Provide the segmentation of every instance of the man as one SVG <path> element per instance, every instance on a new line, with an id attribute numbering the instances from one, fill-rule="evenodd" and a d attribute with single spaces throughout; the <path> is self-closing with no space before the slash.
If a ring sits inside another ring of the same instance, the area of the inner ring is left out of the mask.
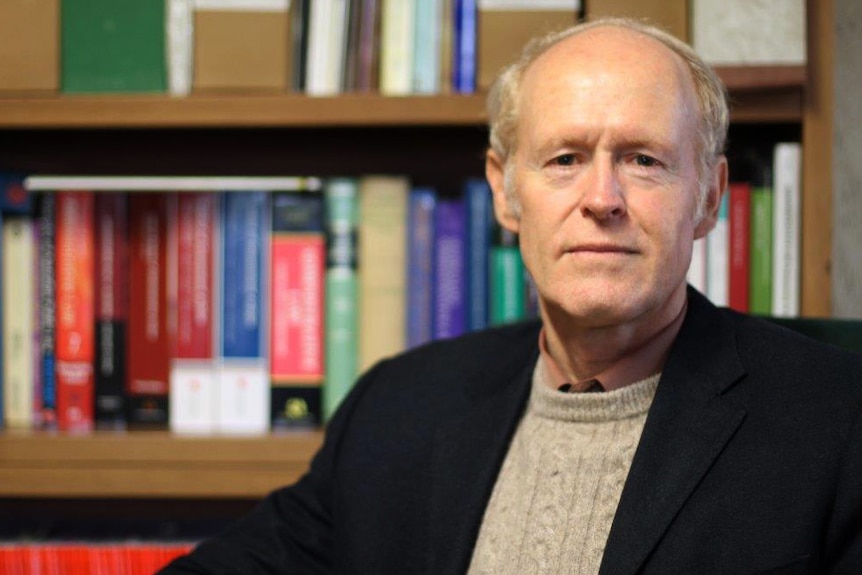
<path id="1" fill-rule="evenodd" d="M 499 223 L 520 236 L 522 255 L 540 293 L 541 322 L 503 328 L 435 344 L 380 363 L 362 377 L 328 429 L 325 444 L 297 485 L 276 491 L 234 527 L 168 568 L 164 573 L 488 573 L 856 573 L 862 571 L 862 358 L 751 318 L 714 307 L 685 283 L 693 241 L 711 230 L 729 174 L 723 151 L 728 115 L 722 85 L 689 48 L 661 32 L 624 19 L 581 25 L 535 44 L 501 78 L 490 95 L 491 145 L 485 166 Z"/>

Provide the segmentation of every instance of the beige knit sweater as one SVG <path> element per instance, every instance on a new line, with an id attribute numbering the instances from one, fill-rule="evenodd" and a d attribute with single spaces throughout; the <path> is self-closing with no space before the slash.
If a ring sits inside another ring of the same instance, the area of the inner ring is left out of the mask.
<path id="1" fill-rule="evenodd" d="M 486 509 L 469 571 L 469 575 L 594 574 L 598 572 L 610 528 L 644 423 L 658 383 L 658 375 L 614 391 L 599 393 L 562 393 L 550 387 L 543 363 L 539 361 L 534 371 L 531 395 L 526 412 L 514 436 Z"/>

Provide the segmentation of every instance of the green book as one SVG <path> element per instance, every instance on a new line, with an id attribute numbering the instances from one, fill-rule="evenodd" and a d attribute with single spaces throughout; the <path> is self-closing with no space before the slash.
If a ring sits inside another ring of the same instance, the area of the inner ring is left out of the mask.
<path id="1" fill-rule="evenodd" d="M 165 0 L 63 0 L 61 11 L 61 89 L 63 93 L 136 92 L 166 92 L 165 15 Z"/>
<path id="2" fill-rule="evenodd" d="M 325 373 L 323 387 L 323 420 L 328 421 L 352 386 L 358 371 L 358 356 L 357 225 L 358 203 L 358 181 L 350 178 L 335 178 L 328 181 L 324 186 L 326 251 L 325 292 Z"/>
<path id="3" fill-rule="evenodd" d="M 751 187 L 750 252 L 749 302 L 749 313 L 760 315 L 769 315 L 772 310 L 772 255 L 773 195 L 771 187 L 767 185 L 760 185 Z"/>
<path id="4" fill-rule="evenodd" d="M 490 249 L 490 325 L 497 325 L 514 322 L 526 318 L 525 284 L 524 267 L 516 236 L 504 229 L 498 228 L 496 231 L 498 235 Z"/>

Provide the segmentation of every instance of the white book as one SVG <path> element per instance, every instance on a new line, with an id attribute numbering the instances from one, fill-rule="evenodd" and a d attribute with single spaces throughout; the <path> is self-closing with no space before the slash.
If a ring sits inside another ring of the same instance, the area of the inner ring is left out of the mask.
<path id="1" fill-rule="evenodd" d="M 413 87 L 414 41 L 414 33 L 416 13 L 416 0 L 383 0 L 381 16 L 380 73 L 380 93 L 391 96 L 411 94 Z"/>
<path id="2" fill-rule="evenodd" d="M 169 93 L 173 96 L 187 96 L 191 90 L 193 70 L 193 16 L 194 0 L 167 0 L 167 28 L 166 32 L 168 81 Z"/>
<path id="3" fill-rule="evenodd" d="M 794 317 L 800 314 L 801 252 L 801 186 L 802 152 L 801 144 L 794 142 L 778 143 L 774 149 L 773 180 L 774 184 L 773 225 L 773 274 L 772 315 L 778 317 Z"/>
<path id="4" fill-rule="evenodd" d="M 2 319 L 3 340 L 2 359 L 2 384 L 4 419 L 8 428 L 29 429 L 34 425 L 34 395 L 35 391 L 34 352 L 34 308 L 36 304 L 35 247 L 32 218 L 24 216 L 5 216 L 2 231 Z"/>
<path id="5" fill-rule="evenodd" d="M 343 91 L 343 82 L 347 33 L 348 0 L 316 0 L 310 4 L 308 47 L 306 57 L 306 94 L 316 96 L 326 96 L 337 95 Z"/>
<path id="6" fill-rule="evenodd" d="M 183 434 L 212 434 L 216 429 L 216 375 L 212 360 L 203 360 L 183 359 L 173 361 L 171 366 L 169 396 L 169 425 L 172 432 Z"/>
<path id="7" fill-rule="evenodd" d="M 706 293 L 707 287 L 707 248 L 705 238 L 700 238 L 693 242 L 691 262 L 687 274 L 687 280 L 690 285 L 702 293 Z"/>
<path id="8" fill-rule="evenodd" d="M 724 307 L 728 306 L 729 274 L 729 247 L 730 237 L 729 233 L 728 210 L 729 194 L 725 192 L 722 196 L 718 217 L 715 226 L 706 238 L 707 248 L 707 297 L 717 306 Z"/>

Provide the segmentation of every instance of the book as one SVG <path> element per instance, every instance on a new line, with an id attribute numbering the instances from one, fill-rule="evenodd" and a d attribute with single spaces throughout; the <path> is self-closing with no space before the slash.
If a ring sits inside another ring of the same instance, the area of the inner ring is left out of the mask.
<path id="1" fill-rule="evenodd" d="M 36 2 L 31 0 L 4 0 L 0 5 L 0 72 L 0 93 L 36 93 L 47 94 L 56 93 L 59 83 L 59 33 L 58 29 L 60 4 L 60 0 L 44 0 Z"/>
<path id="2" fill-rule="evenodd" d="M 452 80 L 452 88 L 454 92 L 470 94 L 476 91 L 476 59 L 477 37 L 477 0 L 453 0 L 453 30 L 452 49 L 453 53 Z"/>
<path id="3" fill-rule="evenodd" d="M 438 82 L 441 93 L 447 94 L 453 92 L 454 42 L 455 37 L 454 30 L 454 4 L 455 0 L 441 0 L 442 7 L 442 16 L 441 29 L 438 52 L 439 52 L 439 80 Z"/>
<path id="4" fill-rule="evenodd" d="M 352 386 L 358 374 L 358 290 L 357 267 L 358 181 L 354 178 L 334 178 L 327 181 L 324 188 L 326 237 L 325 318 L 324 336 L 325 340 L 325 375 L 323 385 L 323 420 L 328 421 Z"/>
<path id="5" fill-rule="evenodd" d="M 440 61 L 441 53 L 440 46 L 444 4 L 442 0 L 415 0 L 414 32 L 413 37 L 412 88 L 411 92 L 417 94 L 436 94 L 440 92 Z"/>
<path id="6" fill-rule="evenodd" d="M 165 92 L 167 87 L 165 40 L 165 0 L 63 0 L 61 14 L 61 92 L 66 93 L 130 92 Z"/>
<path id="7" fill-rule="evenodd" d="M 806 61 L 806 3 L 800 0 L 764 0 L 754 3 L 743 0 L 694 0 L 690 6 L 691 43 L 698 54 L 711 64 L 730 66 L 749 65 L 804 65 Z"/>
<path id="8" fill-rule="evenodd" d="M 699 238 L 694 241 L 692 247 L 691 259 L 686 279 L 691 286 L 702 293 L 706 293 L 707 289 L 707 268 L 708 264 L 707 259 L 708 256 L 705 238 Z"/>
<path id="9" fill-rule="evenodd" d="M 498 325 L 512 322 L 525 318 L 526 308 L 524 284 L 525 270 L 516 235 L 496 224 L 494 231 L 493 243 L 490 249 L 490 265 L 491 269 L 490 284 L 490 325 Z"/>
<path id="10" fill-rule="evenodd" d="M 354 25 L 355 35 L 348 51 L 349 67 L 345 72 L 347 76 L 345 87 L 347 91 L 365 93 L 377 91 L 379 87 L 380 45 L 381 0 L 352 0 L 351 18 Z"/>
<path id="11" fill-rule="evenodd" d="M 263 433 L 270 428 L 270 389 L 269 366 L 267 362 L 267 301 L 267 266 L 269 235 L 269 197 L 265 189 L 266 183 L 260 181 L 260 186 L 243 190 L 225 191 L 221 196 L 219 266 L 219 284 L 221 288 L 218 336 L 218 372 L 216 426 L 218 431 L 226 433 Z"/>
<path id="12" fill-rule="evenodd" d="M 174 224 L 176 208 L 176 194 L 169 191 L 158 193 L 130 193 L 128 198 L 129 230 L 129 297 L 127 371 L 126 391 L 128 406 L 127 420 L 130 427 L 167 427 L 171 353 L 173 349 L 173 327 L 170 323 L 170 287 L 175 284 L 168 277 L 173 267 L 169 259 L 169 231 Z"/>
<path id="13" fill-rule="evenodd" d="M 216 430 L 217 402 L 216 373 L 214 362 L 215 283 L 214 274 L 216 206 L 218 199 L 214 191 L 177 193 L 176 231 L 172 236 L 175 242 L 176 255 L 172 260 L 176 262 L 176 304 L 174 310 L 175 337 L 169 376 L 169 426 L 172 431 L 180 433 L 209 433 Z"/>
<path id="14" fill-rule="evenodd" d="M 308 38 L 305 74 L 305 91 L 308 95 L 319 96 L 335 95 L 343 92 L 343 84 L 346 50 L 348 6 L 347 0 L 317 0 L 310 3 L 309 23 L 307 32 Z"/>
<path id="15" fill-rule="evenodd" d="M 505 66 L 513 62 L 527 42 L 534 37 L 571 26 L 577 22 L 580 0 L 478 0 L 478 37 L 476 73 L 479 88 L 487 90 Z"/>
<path id="16" fill-rule="evenodd" d="M 410 181 L 404 176 L 365 175 L 360 180 L 360 218 L 358 226 L 360 315 L 359 341 L 360 371 L 365 371 L 382 358 L 401 352 L 406 346 L 406 278 L 407 244 L 406 222 Z"/>
<path id="17" fill-rule="evenodd" d="M 292 0 L 290 10 L 290 30 L 291 74 L 289 79 L 291 92 L 301 93 L 305 91 L 309 20 L 311 0 Z"/>
<path id="18" fill-rule="evenodd" d="M 55 429 L 57 424 L 56 401 L 56 371 L 55 354 L 56 320 L 56 258 L 55 253 L 56 231 L 56 196 L 52 193 L 43 193 L 38 195 L 36 209 L 36 223 L 39 239 L 37 247 L 38 269 L 38 350 L 39 359 L 38 372 L 39 376 L 37 382 L 41 384 L 39 426 L 46 429 Z"/>
<path id="19" fill-rule="evenodd" d="M 128 225 L 127 198 L 124 192 L 96 194 L 95 199 L 95 284 L 97 288 L 95 296 L 95 426 L 105 429 L 120 429 L 126 426 L 126 399 L 125 395 L 128 305 Z"/>
<path id="20" fill-rule="evenodd" d="M 7 428 L 29 429 L 35 426 L 34 414 L 36 410 L 34 404 L 35 386 L 33 335 L 34 331 L 33 310 L 37 300 L 35 285 L 36 277 L 33 272 L 35 255 L 33 227 L 33 220 L 28 215 L 3 216 L 2 235 L 2 305 L 3 357 L 2 368 L 4 421 Z"/>
<path id="21" fill-rule="evenodd" d="M 285 92 L 291 83 L 293 61 L 292 56 L 290 1 L 286 0 L 195 0 L 194 8 L 193 59 L 194 64 L 193 91 L 210 91 L 227 92 L 245 90 L 252 91 Z"/>
<path id="22" fill-rule="evenodd" d="M 751 184 L 746 181 L 736 181 L 729 184 L 729 265 L 728 304 L 731 308 L 744 313 L 749 311 L 750 237 Z"/>
<path id="23" fill-rule="evenodd" d="M 324 368 L 323 350 L 324 274 L 325 246 L 323 208 L 323 196 L 320 190 L 304 191 L 273 191 L 272 196 L 270 303 L 270 318 L 271 425 L 274 429 L 320 425 L 322 420 L 321 390 Z"/>
<path id="24" fill-rule="evenodd" d="M 729 224 L 728 217 L 729 193 L 725 192 L 721 197 L 717 219 L 714 229 L 706 236 L 707 246 L 707 297 L 717 306 L 724 307 L 728 306 L 729 270 Z"/>
<path id="25" fill-rule="evenodd" d="M 193 57 L 194 39 L 193 10 L 195 0 L 166 0 L 167 20 L 166 31 L 167 77 L 168 92 L 173 96 L 187 96 L 191 91 L 193 76 Z"/>
<path id="26" fill-rule="evenodd" d="M 433 306 L 435 228 L 434 224 L 437 201 L 437 194 L 435 188 L 424 186 L 411 189 L 409 198 L 407 230 L 408 235 L 406 308 L 407 312 L 407 327 L 406 346 L 412 348 L 431 341 L 434 337 L 433 318 Z"/>
<path id="27" fill-rule="evenodd" d="M 434 224 L 434 238 L 435 242 L 434 257 L 433 321 L 433 339 L 451 338 L 463 334 L 467 329 L 467 300 L 466 249 L 467 239 L 465 202 L 463 197 L 439 198 L 435 213 Z"/>
<path id="28" fill-rule="evenodd" d="M 33 205 L 33 194 L 29 193 L 27 186 L 25 184 L 25 175 L 18 173 L 0 171 L 0 213 L 7 214 L 28 214 L 32 213 Z"/>
<path id="29" fill-rule="evenodd" d="M 391 96 L 406 95 L 413 91 L 414 42 L 416 22 L 416 8 L 417 0 L 381 0 L 380 51 L 380 93 Z"/>
<path id="30" fill-rule="evenodd" d="M 94 268 L 94 249 L 93 193 L 85 191 L 57 191 L 56 208 L 56 332 L 55 352 L 56 362 L 57 415 L 59 429 L 65 431 L 88 431 L 94 427 L 94 361 L 95 357 Z"/>
<path id="31" fill-rule="evenodd" d="M 750 200 L 750 265 L 749 288 L 749 312 L 758 315 L 770 315 L 772 310 L 771 300 L 772 296 L 773 214 L 773 194 L 771 176 L 771 168 L 762 167 L 757 172 L 751 183 Z"/>
<path id="32" fill-rule="evenodd" d="M 775 145 L 773 157 L 773 187 L 774 191 L 773 220 L 773 238 L 774 254 L 772 262 L 772 315 L 776 317 L 794 317 L 800 314 L 801 252 L 801 198 L 802 146 L 796 142 L 782 142 Z"/>
<path id="33" fill-rule="evenodd" d="M 489 252 L 493 222 L 492 193 L 485 178 L 469 178 L 463 186 L 467 212 L 467 244 L 466 248 L 467 260 L 467 300 L 466 304 L 467 314 L 467 329 L 474 331 L 487 327 L 489 319 Z"/>

